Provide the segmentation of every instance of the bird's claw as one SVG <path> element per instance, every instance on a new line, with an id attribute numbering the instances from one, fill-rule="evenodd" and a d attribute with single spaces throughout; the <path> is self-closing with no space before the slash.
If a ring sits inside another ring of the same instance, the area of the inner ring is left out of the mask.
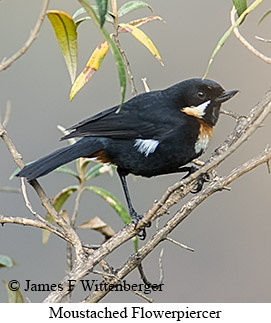
<path id="1" fill-rule="evenodd" d="M 200 174 L 200 175 L 197 180 L 197 184 L 195 188 L 190 192 L 193 194 L 195 194 L 201 191 L 205 182 L 209 182 L 210 181 L 210 177 L 208 173 L 204 173 Z"/>
<path id="2" fill-rule="evenodd" d="M 132 212 L 131 213 L 131 218 L 132 222 L 135 226 L 136 227 L 138 223 L 143 217 L 143 215 L 138 214 L 138 213 L 134 211 Z M 144 227 L 142 230 L 137 233 L 137 237 L 138 236 L 140 240 L 144 240 L 146 237 L 146 230 Z M 151 226 L 151 222 L 149 221 L 146 225 L 146 227 L 150 227 Z"/>
<path id="3" fill-rule="evenodd" d="M 195 194 L 202 190 L 202 188 L 205 182 L 208 182 L 210 179 L 210 177 L 208 173 L 207 172 L 199 175 L 196 186 L 191 192 L 193 194 Z M 184 179 L 188 177 L 193 173 L 196 172 L 199 168 L 196 167 L 192 165 L 193 166 L 187 167 L 182 167 L 181 170 L 183 171 L 187 171 L 188 173 L 181 179 Z"/>

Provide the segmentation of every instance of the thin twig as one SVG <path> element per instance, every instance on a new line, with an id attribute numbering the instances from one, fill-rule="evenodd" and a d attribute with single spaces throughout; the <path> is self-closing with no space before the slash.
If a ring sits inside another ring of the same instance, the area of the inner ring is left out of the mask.
<path id="1" fill-rule="evenodd" d="M 256 35 L 255 38 L 260 41 L 267 43 L 271 43 L 271 39 L 266 39 Z"/>
<path id="2" fill-rule="evenodd" d="M 144 88 L 145 92 L 150 92 L 151 91 L 150 88 L 147 83 L 147 79 L 148 78 L 145 77 L 141 78 Z"/>
<path id="3" fill-rule="evenodd" d="M 3 186 L 5 187 L 0 187 L 0 192 L 14 193 L 21 194 L 22 194 L 22 193 L 21 189 L 9 187 Z"/>
<path id="4" fill-rule="evenodd" d="M 151 285 L 149 286 L 153 285 L 147 278 L 144 272 L 143 266 L 142 263 L 139 263 L 138 268 L 138 270 L 140 274 L 140 276 L 145 285 Z"/>
<path id="5" fill-rule="evenodd" d="M 124 51 L 121 47 L 120 42 L 118 36 L 114 35 L 113 37 L 116 45 L 118 49 L 119 50 L 123 60 L 124 66 L 125 66 L 128 78 L 131 89 L 132 95 L 135 96 L 139 93 L 138 92 L 136 88 L 134 78 L 129 61 Z"/>
<path id="6" fill-rule="evenodd" d="M 226 110 L 222 108 L 220 110 L 220 114 L 223 114 L 231 117 L 235 119 L 235 120 L 239 120 L 237 119 L 241 118 L 241 116 L 234 112 L 227 110 Z M 244 117 L 243 115 L 242 117 Z"/>
<path id="7" fill-rule="evenodd" d="M 169 241 L 178 246 L 182 248 L 190 251 L 193 252 L 195 251 L 193 248 L 189 247 L 188 246 L 181 243 L 169 237 L 166 237 L 165 240 Z"/>
<path id="8" fill-rule="evenodd" d="M 164 250 L 162 247 L 159 257 L 159 265 L 160 275 L 159 284 L 161 285 L 163 283 L 164 279 L 164 272 L 162 260 L 163 255 L 164 251 Z"/>
<path id="9" fill-rule="evenodd" d="M 38 220 L 31 219 L 20 217 L 15 217 L 0 215 L 0 224 L 4 225 L 10 223 L 17 224 L 25 226 L 30 226 L 42 229 L 45 229 L 57 235 L 68 242 L 71 243 L 69 239 L 62 230 L 50 224 L 45 223 Z"/>
<path id="10" fill-rule="evenodd" d="M 110 278 L 115 281 L 113 283 L 113 280 L 110 284 L 112 287 L 115 283 L 116 285 L 118 284 L 122 286 L 124 286 L 124 282 L 119 279 L 118 278 L 115 274 L 104 272 L 96 270 L 93 270 L 92 273 L 95 274 L 101 275 L 103 277 L 107 277 L 108 280 Z M 153 303 L 153 299 L 152 299 L 148 297 L 142 293 L 138 291 L 131 289 L 129 291 L 142 298 L 148 302 L 151 303 Z M 106 281 L 101 282 L 102 286 L 104 284 L 107 284 Z M 152 285 L 150 284 L 144 283 L 147 285 Z M 85 301 L 84 299 L 83 304 Z"/>
<path id="11" fill-rule="evenodd" d="M 8 68 L 13 63 L 23 55 L 31 46 L 34 41 L 38 36 L 41 27 L 44 20 L 49 3 L 49 0 L 44 0 L 40 14 L 36 24 L 28 39 L 22 48 L 11 57 L 10 58 L 6 60 L 4 59 L 0 65 L 0 72 Z"/>
<path id="12" fill-rule="evenodd" d="M 138 296 L 142 298 L 148 302 L 151 303 L 153 303 L 153 299 L 152 299 L 148 297 L 142 293 L 138 291 L 134 291 L 132 290 L 133 293 Z"/>
<path id="13" fill-rule="evenodd" d="M 23 178 L 21 178 L 21 188 L 22 194 L 24 198 L 26 207 L 27 207 L 32 214 L 40 221 L 47 224 L 47 221 L 38 214 L 33 208 L 30 202 L 28 197 L 25 183 L 25 179 Z"/>
<path id="14" fill-rule="evenodd" d="M 271 58 L 268 57 L 263 54 L 253 47 L 240 33 L 237 27 L 235 27 L 234 29 L 233 27 L 233 32 L 237 38 L 249 51 L 262 60 L 268 64 L 271 64 Z M 231 19 L 231 24 L 234 25 L 236 21 L 235 22 L 235 18 L 236 10 L 234 6 L 233 6 L 230 17 Z"/>
<path id="15" fill-rule="evenodd" d="M 10 118 L 11 110 L 11 103 L 8 99 L 6 106 L 6 111 L 3 123 L 3 127 L 6 128 L 8 124 Z"/>

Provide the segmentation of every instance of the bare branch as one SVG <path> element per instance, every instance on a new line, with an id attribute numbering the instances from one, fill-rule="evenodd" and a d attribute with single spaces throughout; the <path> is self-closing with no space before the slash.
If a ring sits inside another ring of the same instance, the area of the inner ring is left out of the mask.
<path id="1" fill-rule="evenodd" d="M 47 9 L 49 4 L 49 0 L 44 0 L 44 1 L 39 17 L 35 26 L 28 39 L 22 48 L 11 57 L 7 60 L 4 59 L 0 65 L 0 72 L 8 68 L 13 63 L 23 55 L 31 46 L 34 41 L 37 37 L 45 17 Z"/>

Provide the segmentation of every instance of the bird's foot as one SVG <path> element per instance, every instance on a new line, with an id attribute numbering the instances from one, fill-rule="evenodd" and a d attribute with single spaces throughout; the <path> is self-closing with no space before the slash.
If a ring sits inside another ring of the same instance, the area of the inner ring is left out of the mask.
<path id="1" fill-rule="evenodd" d="M 205 173 L 200 174 L 198 178 L 197 177 L 197 182 L 196 187 L 190 192 L 193 194 L 195 194 L 201 191 L 205 182 L 209 182 L 210 178 L 209 174 L 207 172 Z M 199 169 L 200 168 L 194 167 L 196 166 L 193 166 L 189 167 L 184 167 L 183 170 L 189 172 L 181 179 L 184 179 L 188 177 L 193 173 Z"/>
<path id="2" fill-rule="evenodd" d="M 139 214 L 134 210 L 131 210 L 130 215 L 132 222 L 135 226 L 136 227 L 138 223 L 144 216 Z M 146 237 L 146 228 L 144 228 L 139 232 L 137 233 L 137 237 L 138 236 L 140 240 L 144 240 Z M 151 226 L 151 222 L 149 221 L 146 225 L 146 227 L 150 227 Z"/>
<path id="3" fill-rule="evenodd" d="M 210 181 L 210 177 L 208 173 L 204 173 L 200 174 L 200 175 L 197 180 L 197 184 L 195 188 L 190 192 L 193 194 L 195 194 L 201 191 L 205 182 L 209 182 Z"/>

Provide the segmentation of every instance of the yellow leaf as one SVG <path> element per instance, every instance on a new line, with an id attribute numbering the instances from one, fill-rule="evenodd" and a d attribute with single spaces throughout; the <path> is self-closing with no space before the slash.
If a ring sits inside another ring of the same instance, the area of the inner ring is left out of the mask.
<path id="1" fill-rule="evenodd" d="M 136 27 L 132 25 L 128 24 L 120 24 L 120 32 L 121 32 L 125 31 L 130 33 L 147 48 L 152 54 L 152 55 L 156 57 L 163 66 L 163 64 L 162 59 L 157 49 L 151 40 L 143 31 Z"/>
<path id="2" fill-rule="evenodd" d="M 71 16 L 70 17 L 67 13 L 55 10 L 51 10 L 46 13 L 50 21 L 54 30 L 57 40 L 62 52 L 68 71 L 70 75 L 71 81 L 73 83 L 75 79 L 77 66 L 77 35 L 76 26 Z"/>
<path id="3" fill-rule="evenodd" d="M 91 56 L 86 66 L 82 72 L 79 75 L 75 81 L 71 89 L 70 94 L 70 100 L 72 100 L 79 90 L 89 81 L 93 74 L 97 71 L 105 56 L 109 49 L 109 45 L 105 39 L 94 51 Z"/>

